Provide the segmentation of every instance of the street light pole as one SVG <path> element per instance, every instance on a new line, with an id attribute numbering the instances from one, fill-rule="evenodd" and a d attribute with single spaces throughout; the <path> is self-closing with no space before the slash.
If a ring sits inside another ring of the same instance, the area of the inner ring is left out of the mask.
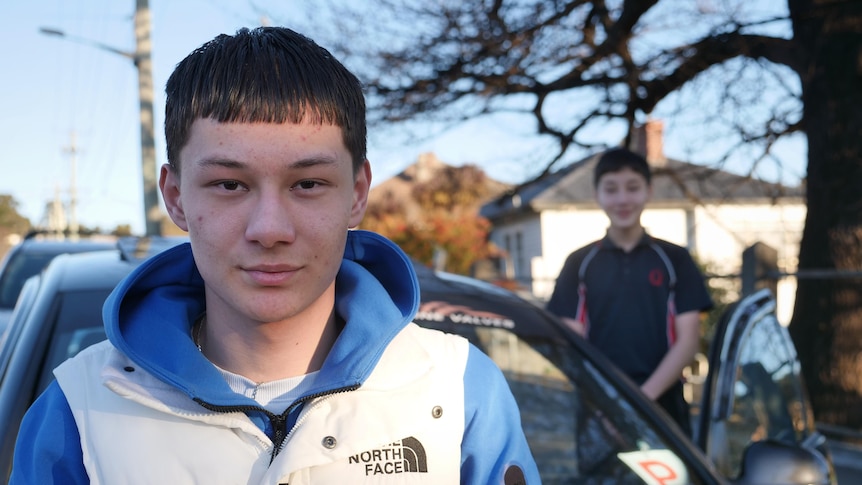
<path id="1" fill-rule="evenodd" d="M 154 126 L 154 102 L 151 59 L 150 20 L 150 13 L 147 0 L 136 0 L 136 10 L 134 20 L 134 27 L 136 42 L 136 52 L 128 52 L 88 39 L 69 35 L 60 30 L 41 27 L 40 32 L 96 47 L 132 60 L 138 71 L 141 139 L 141 167 L 142 171 L 145 229 L 145 234 L 149 236 L 161 234 L 161 215 L 155 171 L 156 167 L 155 159 Z"/>

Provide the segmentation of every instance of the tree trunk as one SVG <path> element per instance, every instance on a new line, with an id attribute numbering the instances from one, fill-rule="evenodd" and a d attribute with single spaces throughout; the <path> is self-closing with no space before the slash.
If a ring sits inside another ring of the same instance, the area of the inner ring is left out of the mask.
<path id="1" fill-rule="evenodd" d="M 855 0 L 788 0 L 793 21 L 794 37 L 802 63 L 803 125 L 808 137 L 807 205 L 808 213 L 800 247 L 799 270 L 826 269 L 854 272 L 862 271 L 862 2 Z M 801 277 L 798 282 L 795 311 L 790 325 L 790 332 L 798 349 L 804 377 L 812 398 L 815 418 L 819 421 L 862 430 L 862 278 L 809 279 Z"/>

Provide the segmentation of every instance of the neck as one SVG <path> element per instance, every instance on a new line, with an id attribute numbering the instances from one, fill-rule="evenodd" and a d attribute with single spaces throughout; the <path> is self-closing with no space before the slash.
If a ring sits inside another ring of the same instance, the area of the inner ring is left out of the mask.
<path id="1" fill-rule="evenodd" d="M 645 232 L 644 228 L 640 225 L 623 228 L 617 228 L 611 227 L 608 231 L 608 236 L 615 244 L 626 252 L 631 251 L 638 243 L 643 236 Z"/>
<path id="2" fill-rule="evenodd" d="M 331 305 L 326 313 L 311 315 L 305 312 L 290 319 L 276 322 L 237 322 L 211 311 L 193 331 L 202 353 L 213 363 L 221 368 L 259 383 L 263 383 L 307 374 L 319 370 L 341 331 L 342 326 Z"/>

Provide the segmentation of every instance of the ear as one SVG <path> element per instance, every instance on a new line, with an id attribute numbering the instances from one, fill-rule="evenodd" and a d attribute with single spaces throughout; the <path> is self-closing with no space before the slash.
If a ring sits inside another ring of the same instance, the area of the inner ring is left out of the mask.
<path id="1" fill-rule="evenodd" d="M 349 223 L 349 228 L 353 228 L 359 225 L 364 216 L 367 207 L 368 195 L 370 190 L 371 176 L 371 171 L 370 162 L 366 159 L 360 169 L 356 174 L 354 182 L 353 195 L 353 203 Z"/>
<path id="2" fill-rule="evenodd" d="M 182 202 L 180 190 L 180 177 L 168 163 L 161 166 L 159 185 L 168 214 L 176 225 L 184 231 L 188 232 L 188 226 L 182 206 Z"/>

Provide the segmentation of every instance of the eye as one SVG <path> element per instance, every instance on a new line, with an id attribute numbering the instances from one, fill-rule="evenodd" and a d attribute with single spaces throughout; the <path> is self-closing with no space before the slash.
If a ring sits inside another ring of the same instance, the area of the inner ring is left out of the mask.
<path id="1" fill-rule="evenodd" d="M 304 180 L 297 183 L 292 189 L 309 190 L 313 189 L 321 185 L 320 182 L 312 180 Z"/>
<path id="2" fill-rule="evenodd" d="M 217 183 L 216 185 L 219 186 L 228 191 L 235 191 L 241 188 L 241 184 L 239 182 L 232 180 L 228 180 L 226 181 L 222 181 Z"/>

